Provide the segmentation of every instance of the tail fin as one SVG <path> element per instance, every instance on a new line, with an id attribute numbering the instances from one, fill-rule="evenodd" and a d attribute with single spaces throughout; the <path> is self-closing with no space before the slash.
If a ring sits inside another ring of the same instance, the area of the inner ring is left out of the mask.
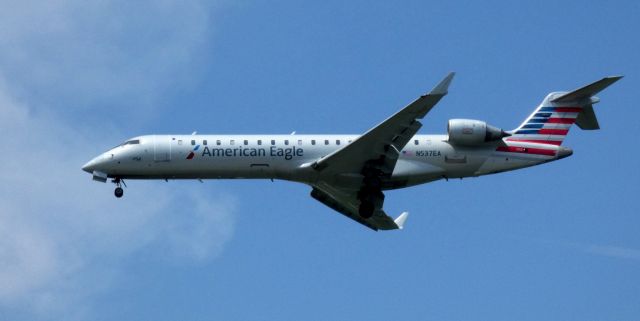
<path id="1" fill-rule="evenodd" d="M 548 94 L 543 101 L 529 117 L 516 129 L 511 132 L 513 134 L 506 140 L 549 144 L 556 145 L 560 145 L 568 133 L 571 125 L 575 123 L 581 128 L 586 130 L 599 129 L 599 125 L 593 109 L 592 105 L 599 102 L 598 98 L 594 96 L 596 94 L 622 78 L 622 76 L 607 77 L 571 92 L 556 92 Z"/>

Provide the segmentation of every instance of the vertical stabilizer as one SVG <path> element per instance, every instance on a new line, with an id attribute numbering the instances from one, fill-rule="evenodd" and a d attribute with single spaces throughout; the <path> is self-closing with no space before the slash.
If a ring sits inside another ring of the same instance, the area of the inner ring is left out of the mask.
<path id="1" fill-rule="evenodd" d="M 613 76 L 604 78 L 591 84 L 570 92 L 554 92 L 547 95 L 543 101 L 527 119 L 516 129 L 512 131 L 512 136 L 506 139 L 510 141 L 518 141 L 556 145 L 560 145 L 568 133 L 572 125 L 575 123 L 582 129 L 591 130 L 600 128 L 592 105 L 600 101 L 595 95 L 623 77 L 621 76 Z"/>

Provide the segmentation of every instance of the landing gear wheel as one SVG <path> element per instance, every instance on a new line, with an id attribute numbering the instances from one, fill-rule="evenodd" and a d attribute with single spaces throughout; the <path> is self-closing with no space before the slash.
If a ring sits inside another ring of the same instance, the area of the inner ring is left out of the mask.
<path id="1" fill-rule="evenodd" d="M 367 219 L 369 218 L 373 215 L 374 209 L 374 205 L 372 202 L 368 202 L 362 201 L 359 207 L 359 215 L 363 218 Z"/>
<path id="2" fill-rule="evenodd" d="M 114 194 L 117 198 L 121 198 L 123 195 L 123 189 L 120 187 L 123 185 L 126 187 L 125 181 L 118 177 L 115 178 L 111 180 L 116 186 L 116 190 L 115 188 Z"/>

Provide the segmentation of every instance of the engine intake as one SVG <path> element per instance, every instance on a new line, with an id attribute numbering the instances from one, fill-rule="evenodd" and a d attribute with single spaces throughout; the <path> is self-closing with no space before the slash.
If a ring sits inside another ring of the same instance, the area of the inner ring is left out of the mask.
<path id="1" fill-rule="evenodd" d="M 467 146 L 476 146 L 488 142 L 499 140 L 510 135 L 503 130 L 490 125 L 483 121 L 467 119 L 450 119 L 448 123 L 447 129 L 449 137 L 449 141 L 451 144 Z"/>

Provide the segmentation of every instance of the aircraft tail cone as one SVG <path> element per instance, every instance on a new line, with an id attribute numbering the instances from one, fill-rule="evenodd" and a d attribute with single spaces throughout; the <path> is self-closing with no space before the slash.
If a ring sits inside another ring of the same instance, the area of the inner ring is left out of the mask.
<path id="1" fill-rule="evenodd" d="M 572 149 L 567 147 L 561 146 L 559 150 L 558 149 L 557 158 L 560 159 L 565 158 L 570 156 L 573 154 L 573 150 Z"/>

